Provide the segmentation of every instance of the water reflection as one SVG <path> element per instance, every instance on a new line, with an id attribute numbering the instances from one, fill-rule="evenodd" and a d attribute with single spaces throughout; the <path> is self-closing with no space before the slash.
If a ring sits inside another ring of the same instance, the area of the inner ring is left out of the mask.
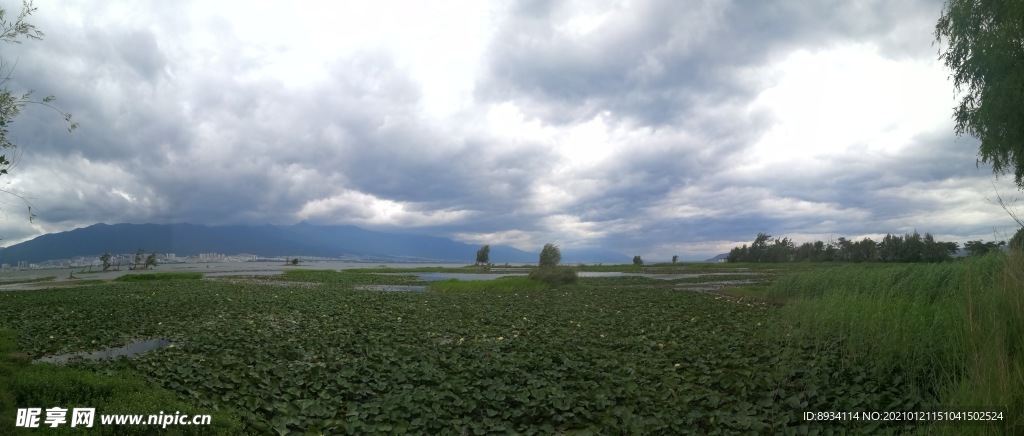
<path id="1" fill-rule="evenodd" d="M 120 347 L 113 348 L 92 352 L 79 352 L 43 357 L 35 361 L 38 362 L 62 364 L 72 360 L 93 360 L 112 359 L 123 356 L 130 356 L 162 348 L 166 348 L 172 344 L 169 340 L 163 339 L 154 339 L 144 341 L 136 342 Z"/>

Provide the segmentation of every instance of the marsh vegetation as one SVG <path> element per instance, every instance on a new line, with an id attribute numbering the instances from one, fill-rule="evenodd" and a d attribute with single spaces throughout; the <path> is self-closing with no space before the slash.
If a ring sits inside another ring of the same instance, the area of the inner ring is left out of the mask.
<path id="1" fill-rule="evenodd" d="M 995 253 L 967 261 L 941 264 L 776 264 L 772 268 L 751 264 L 666 264 L 645 266 L 648 276 L 580 277 L 573 283 L 550 283 L 521 276 L 479 281 L 445 280 L 425 282 L 414 274 L 383 274 L 373 271 L 287 270 L 283 275 L 193 280 L 160 279 L 96 284 L 76 288 L 0 293 L 0 367 L 0 427 L 13 428 L 14 407 L 95 405 L 100 413 L 150 413 L 171 408 L 215 415 L 214 432 L 301 433 L 311 430 L 347 434 L 382 432 L 445 433 L 509 432 L 544 433 L 584 430 L 649 434 L 838 431 L 873 434 L 906 431 L 926 433 L 1000 432 L 1002 426 L 930 426 L 921 423 L 837 422 L 828 424 L 804 422 L 802 412 L 844 410 L 885 411 L 1002 406 L 1011 429 L 1020 429 L 1024 375 L 1020 357 L 1024 332 L 1024 264 L 1019 257 Z M 28 362 L 46 356 L 116 347 L 144 339 L 166 338 L 176 345 L 125 359 L 71 362 L 65 366 Z M 739 280 L 710 294 L 684 289 Z M 426 291 L 389 292 L 374 289 L 426 285 Z M 634 265 L 593 267 L 635 274 Z M 117 432 L 145 434 L 147 428 L 118 427 Z"/>

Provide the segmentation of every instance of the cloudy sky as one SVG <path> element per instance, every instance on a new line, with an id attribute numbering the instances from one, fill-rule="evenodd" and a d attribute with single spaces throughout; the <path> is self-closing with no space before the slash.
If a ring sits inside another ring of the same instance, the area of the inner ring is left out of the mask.
<path id="1" fill-rule="evenodd" d="M 39 1 L 30 21 L 46 33 L 45 40 L 0 46 L 13 90 L 35 89 L 39 96 L 50 95 L 82 125 L 69 135 L 58 113 L 29 105 L 10 128 L 19 164 L 2 181 L 4 189 L 28 197 L 38 218 L 31 224 L 22 200 L 6 195 L 0 222 L 0 246 L 96 223 L 292 224 L 303 221 L 444 236 L 474 244 L 507 244 L 534 252 L 549 240 L 565 247 L 604 247 L 658 261 L 677 253 L 684 259 L 702 259 L 749 241 L 760 231 L 802 242 L 841 236 L 857 238 L 917 230 L 959 242 L 1014 233 L 1013 220 L 985 198 L 1018 196 L 1011 177 L 994 178 L 988 165 L 976 165 L 977 140 L 955 137 L 951 117 L 956 95 L 931 36 L 944 1 L 519 1 L 390 1 L 356 2 L 148 1 Z M 0 0 L 9 20 L 21 9 L 19 1 Z"/>

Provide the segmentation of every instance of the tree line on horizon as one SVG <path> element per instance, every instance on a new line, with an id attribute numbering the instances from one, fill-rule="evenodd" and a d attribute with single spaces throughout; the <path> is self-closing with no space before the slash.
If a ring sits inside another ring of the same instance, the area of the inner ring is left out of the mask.
<path id="1" fill-rule="evenodd" d="M 734 247 L 726 258 L 728 262 L 909 262 L 942 262 L 952 260 L 959 249 L 959 243 L 938 241 L 929 232 L 922 235 L 915 231 L 902 235 L 887 234 L 880 242 L 867 237 L 859 241 L 855 241 L 842 237 L 830 242 L 817 241 L 804 243 L 798 246 L 790 238 L 772 239 L 771 235 L 761 232 L 749 246 L 745 244 L 740 247 Z M 1005 245 L 1007 241 L 977 241 L 968 241 L 964 246 L 969 256 L 975 256 L 998 250 Z M 1010 247 L 1021 247 L 1024 242 L 1024 229 L 1020 229 L 1010 241 Z"/>
<path id="2" fill-rule="evenodd" d="M 147 256 L 141 248 L 137 250 L 134 256 L 134 261 L 132 265 L 129 269 L 134 270 L 140 269 L 140 263 L 141 265 L 141 269 L 148 269 L 157 266 L 157 254 L 154 252 Z M 99 257 L 103 272 L 104 272 L 115 266 L 112 262 L 115 257 L 117 261 L 116 270 L 120 271 L 121 261 L 121 256 L 113 256 L 110 252 L 106 252 Z"/>

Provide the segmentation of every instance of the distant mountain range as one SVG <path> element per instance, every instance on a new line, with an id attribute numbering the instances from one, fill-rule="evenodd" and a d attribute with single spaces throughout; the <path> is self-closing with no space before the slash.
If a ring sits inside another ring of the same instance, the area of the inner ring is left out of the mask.
<path id="1" fill-rule="evenodd" d="M 724 259 L 728 259 L 728 253 L 722 253 L 706 260 L 704 261 L 709 262 L 719 262 Z"/>
<path id="2" fill-rule="evenodd" d="M 0 263 L 16 264 L 19 260 L 35 263 L 48 260 L 69 259 L 81 256 L 98 256 L 103 253 L 135 253 L 139 248 L 147 252 L 174 253 L 179 256 L 189 256 L 201 253 L 252 254 L 265 257 L 276 256 L 309 256 L 330 257 L 353 256 L 392 262 L 408 261 L 473 263 L 479 246 L 457 242 L 446 238 L 420 235 L 376 232 L 353 226 L 319 226 L 301 223 L 289 226 L 208 226 L 189 224 L 98 224 L 65 232 L 47 234 L 0 250 Z M 562 247 L 563 263 L 625 263 L 630 260 L 627 256 L 604 249 L 575 249 Z M 490 258 L 491 263 L 532 263 L 538 260 L 540 247 L 533 253 L 502 245 L 491 245 Z"/>

